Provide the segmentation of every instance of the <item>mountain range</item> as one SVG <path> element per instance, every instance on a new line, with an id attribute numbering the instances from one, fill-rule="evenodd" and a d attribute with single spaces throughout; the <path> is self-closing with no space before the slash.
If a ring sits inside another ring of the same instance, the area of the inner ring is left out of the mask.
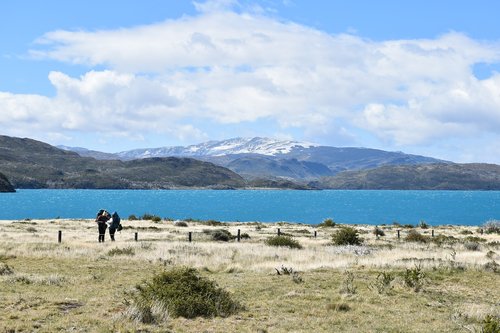
<path id="1" fill-rule="evenodd" d="M 500 190 L 500 166 L 488 164 L 458 164 L 422 156 L 364 148 L 336 148 L 292 141 L 283 141 L 261 138 L 223 140 L 185 147 L 170 147 L 136 150 L 114 154 L 88 150 L 83 148 L 69 148 L 61 149 L 33 139 L 0 136 L 0 190 L 18 188 L 74 188 L 145 189 L 210 188 L 216 189 L 251 188 L 328 189 L 407 189 L 434 190 L 438 189 L 455 190 Z"/>
<path id="2" fill-rule="evenodd" d="M 241 188 L 247 185 L 243 178 L 228 169 L 210 163 L 188 158 L 152 158 L 127 161 L 115 160 L 99 160 L 89 157 L 83 157 L 74 152 L 63 150 L 42 142 L 26 138 L 17 138 L 5 136 L 0 136 L 0 170 L 16 188 L 91 188 L 126 189 L 162 189 L 192 187 L 213 188 Z"/>
<path id="3" fill-rule="evenodd" d="M 317 179 L 321 177 L 332 176 L 343 171 L 369 169 L 385 165 L 409 165 L 435 163 L 447 163 L 449 162 L 423 156 L 406 154 L 401 152 L 390 152 L 381 150 L 364 148 L 340 148 L 288 140 L 279 140 L 267 138 L 253 137 L 255 138 L 236 138 L 219 141 L 211 141 L 195 145 L 138 149 L 111 154 L 88 150 L 82 148 L 59 146 L 63 149 L 74 151 L 81 155 L 98 159 L 119 159 L 124 161 L 154 157 L 188 157 L 213 163 L 227 168 L 237 173 L 246 179 L 285 179 L 303 182 Z"/>

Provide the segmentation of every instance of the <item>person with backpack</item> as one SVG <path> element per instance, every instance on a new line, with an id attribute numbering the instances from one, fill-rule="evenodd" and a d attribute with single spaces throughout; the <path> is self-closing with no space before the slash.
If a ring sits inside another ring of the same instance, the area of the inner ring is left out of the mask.
<path id="1" fill-rule="evenodd" d="M 99 236 L 99 242 L 104 242 L 105 240 L 105 234 L 107 227 L 107 223 L 111 216 L 110 215 L 106 210 L 102 209 L 97 214 L 95 222 L 96 222 L 98 226 Z"/>
<path id="2" fill-rule="evenodd" d="M 121 220 L 117 212 L 116 211 L 112 214 L 111 218 L 111 222 L 109 225 L 109 232 L 111 240 L 111 241 L 115 241 L 114 235 L 115 233 L 115 231 L 119 231 L 123 228 L 122 227 L 120 222 Z"/>

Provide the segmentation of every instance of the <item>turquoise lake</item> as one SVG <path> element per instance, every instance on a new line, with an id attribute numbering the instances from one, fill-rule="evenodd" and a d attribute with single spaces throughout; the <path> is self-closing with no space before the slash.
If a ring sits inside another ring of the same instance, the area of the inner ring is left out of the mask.
<path id="1" fill-rule="evenodd" d="M 416 224 L 422 220 L 431 225 L 447 224 L 464 225 L 480 225 L 491 219 L 500 219 L 500 191 L 320 191 L 218 190 L 69 190 L 18 190 L 17 193 L 0 193 L 0 219 L 52 218 L 94 218 L 97 211 L 101 208 L 117 212 L 125 218 L 132 214 L 139 216 L 146 213 L 177 219 L 191 218 L 207 220 L 276 222 L 281 221 L 316 224 L 327 218 L 331 218 L 340 223 L 365 224 L 389 224 L 396 222 L 403 224 Z"/>
<path id="2" fill-rule="evenodd" d="M 417 224 L 421 219 L 432 225 L 448 224 L 463 225 L 480 225 L 491 219 L 500 219 L 500 191 L 336 191 L 251 190 L 50 190 L 18 190 L 17 193 L 0 193 L 0 219 L 52 218 L 94 218 L 97 211 L 101 208 L 118 212 L 124 219 L 132 214 L 139 216 L 146 213 L 177 219 L 191 218 L 200 219 L 213 219 L 221 221 L 249 221 L 272 222 L 283 221 L 316 224 L 327 218 L 331 218 L 340 223 L 363 224 L 390 224 L 397 222 L 404 224 Z"/>

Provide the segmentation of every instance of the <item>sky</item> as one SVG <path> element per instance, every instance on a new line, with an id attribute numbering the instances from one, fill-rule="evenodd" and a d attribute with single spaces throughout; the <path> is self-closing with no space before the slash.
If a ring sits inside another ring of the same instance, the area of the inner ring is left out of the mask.
<path id="1" fill-rule="evenodd" d="M 374 1 L 236 0 L 185 1 L 181 0 L 73 0 L 18 0 L 2 2 L 0 15 L 0 134 L 37 139 L 55 145 L 81 147 L 108 152 L 116 152 L 139 148 L 195 144 L 203 141 L 255 136 L 311 142 L 323 145 L 377 148 L 435 157 L 456 162 L 479 162 L 500 164 L 500 24 L 497 17 L 500 10 L 500 2 L 495 0 L 423 0 L 417 1 L 383 0 Z"/>

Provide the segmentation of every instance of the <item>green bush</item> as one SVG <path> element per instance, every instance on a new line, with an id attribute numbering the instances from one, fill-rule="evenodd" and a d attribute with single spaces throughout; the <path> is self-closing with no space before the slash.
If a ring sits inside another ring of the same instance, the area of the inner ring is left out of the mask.
<path id="1" fill-rule="evenodd" d="M 226 242 L 233 239 L 233 237 L 231 233 L 227 230 L 223 229 L 217 229 L 219 230 L 215 230 L 211 231 L 211 235 L 213 240 L 218 241 L 222 241 Z"/>
<path id="2" fill-rule="evenodd" d="M 483 324 L 481 332 L 486 333 L 500 333 L 500 318 L 489 315 L 487 315 L 483 321 Z"/>
<path id="3" fill-rule="evenodd" d="M 430 237 L 422 235 L 418 231 L 414 230 L 411 230 L 405 238 L 406 241 L 409 242 L 415 242 L 426 243 L 430 241 Z"/>
<path id="4" fill-rule="evenodd" d="M 320 227 L 335 227 L 336 225 L 336 223 L 332 220 L 334 219 L 329 218 L 324 220 L 322 220 L 324 221 L 317 225 Z"/>
<path id="5" fill-rule="evenodd" d="M 420 290 L 424 283 L 425 278 L 425 274 L 422 270 L 421 266 L 417 265 L 415 267 L 410 269 L 406 269 L 404 273 L 403 274 L 403 278 L 404 284 L 408 287 L 412 288 L 417 292 Z"/>
<path id="6" fill-rule="evenodd" d="M 133 221 L 138 220 L 137 216 L 133 214 L 129 215 L 128 219 L 129 221 Z"/>
<path id="7" fill-rule="evenodd" d="M 377 276 L 375 282 L 370 285 L 369 288 L 375 290 L 380 294 L 384 293 L 387 290 L 392 288 L 391 284 L 395 278 L 394 274 L 390 272 L 380 272 Z"/>
<path id="8" fill-rule="evenodd" d="M 270 246 L 287 247 L 294 249 L 302 249 L 302 245 L 297 241 L 291 237 L 289 236 L 285 236 L 281 235 L 279 236 L 275 236 L 268 238 L 265 242 L 266 244 Z"/>
<path id="9" fill-rule="evenodd" d="M 355 228 L 349 227 L 342 227 L 341 229 L 335 232 L 332 236 L 332 240 L 335 245 L 361 245 L 363 240 L 359 238 L 359 232 Z"/>
<path id="10" fill-rule="evenodd" d="M 132 295 L 132 300 L 131 305 L 135 311 L 131 311 L 134 317 L 145 323 L 155 323 L 167 313 L 171 317 L 182 317 L 186 318 L 207 317 L 226 317 L 241 310 L 242 306 L 238 302 L 233 300 L 230 294 L 226 291 L 218 286 L 215 282 L 203 277 L 194 268 L 181 267 L 161 272 L 153 276 L 152 280 L 144 282 L 136 287 L 136 291 Z"/>
<path id="11" fill-rule="evenodd" d="M 150 220 L 154 222 L 160 222 L 162 220 L 159 216 L 147 213 L 146 213 L 142 215 L 141 219 L 144 220 Z"/>

